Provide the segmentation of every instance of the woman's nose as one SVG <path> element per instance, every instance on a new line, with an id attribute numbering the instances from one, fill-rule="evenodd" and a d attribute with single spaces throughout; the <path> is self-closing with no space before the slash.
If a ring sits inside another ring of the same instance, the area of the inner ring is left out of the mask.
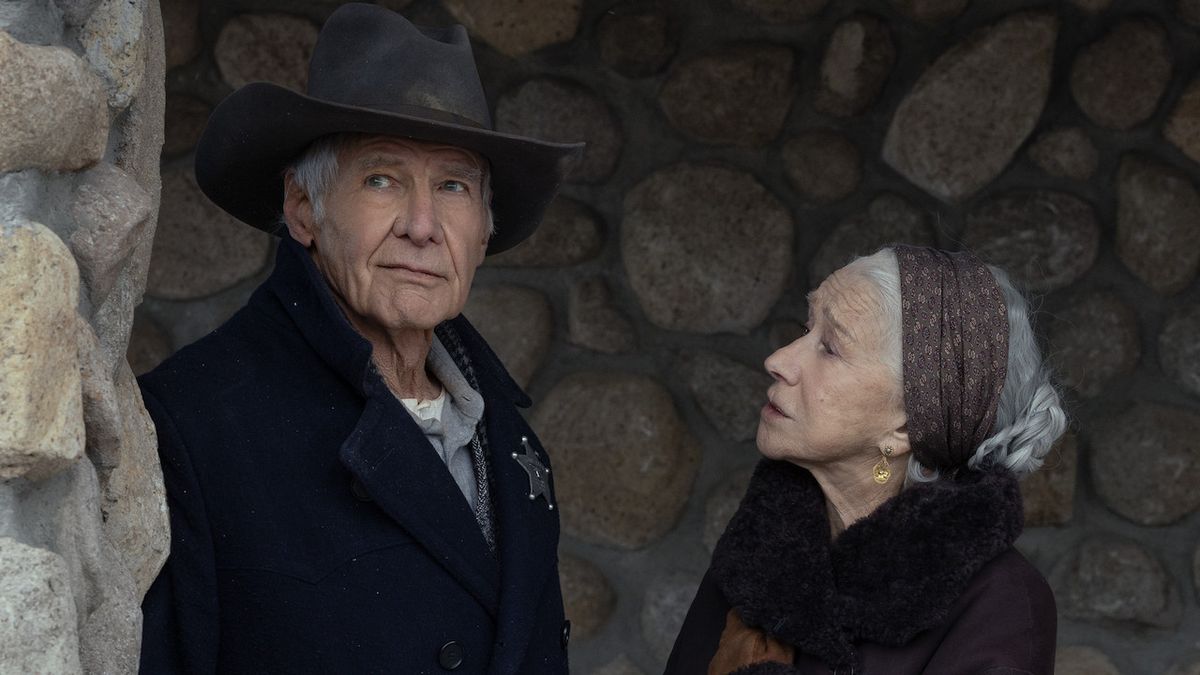
<path id="1" fill-rule="evenodd" d="M 767 358 L 764 363 L 765 368 L 772 378 L 778 381 L 793 385 L 796 381 L 798 374 L 798 357 L 799 339 L 778 349 Z"/>

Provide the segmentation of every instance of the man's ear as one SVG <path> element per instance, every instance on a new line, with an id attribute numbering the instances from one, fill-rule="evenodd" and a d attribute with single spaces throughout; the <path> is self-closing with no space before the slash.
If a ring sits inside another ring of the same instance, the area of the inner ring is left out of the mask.
<path id="1" fill-rule="evenodd" d="M 311 246 L 315 238 L 315 226 L 312 201 L 307 194 L 299 185 L 294 177 L 294 172 L 288 171 L 284 178 L 285 186 L 285 191 L 283 207 L 284 219 L 290 236 L 306 248 Z"/>

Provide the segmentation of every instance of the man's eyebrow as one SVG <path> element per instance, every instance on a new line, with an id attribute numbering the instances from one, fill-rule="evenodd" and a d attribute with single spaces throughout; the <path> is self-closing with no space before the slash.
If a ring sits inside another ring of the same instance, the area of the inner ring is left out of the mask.
<path id="1" fill-rule="evenodd" d="M 360 158 L 355 162 L 355 166 L 361 170 L 368 170 L 382 167 L 401 166 L 407 163 L 404 158 L 396 155 L 372 154 Z"/>

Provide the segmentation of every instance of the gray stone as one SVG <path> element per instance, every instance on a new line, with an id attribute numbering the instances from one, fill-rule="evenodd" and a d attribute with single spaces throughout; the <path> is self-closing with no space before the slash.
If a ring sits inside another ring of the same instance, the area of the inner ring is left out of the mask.
<path id="1" fill-rule="evenodd" d="M 1057 576 L 1059 581 L 1055 592 L 1061 615 L 1075 619 L 1124 621 L 1167 628 L 1178 625 L 1180 618 L 1180 601 L 1177 588 L 1159 561 L 1138 543 L 1113 537 L 1087 539 L 1060 565 Z"/>
<path id="2" fill-rule="evenodd" d="M 1055 368 L 1063 383 L 1086 398 L 1093 398 L 1103 392 L 1111 381 L 1132 374 L 1141 356 L 1141 342 L 1138 336 L 1138 320 L 1132 308 L 1114 294 L 1104 291 L 1083 294 L 1056 316 L 1050 331 L 1050 353 L 1054 354 Z"/>
<path id="3" fill-rule="evenodd" d="M 0 381 L 0 480 L 26 475 L 38 480 L 64 468 L 84 454 L 84 431 L 80 390 L 79 362 L 76 350 L 78 275 L 75 261 L 61 240 L 43 225 L 28 223 L 0 223 L 0 371 L 4 376 Z"/>
<path id="4" fill-rule="evenodd" d="M 503 54 L 512 57 L 520 56 L 549 45 L 570 41 L 575 37 L 581 14 L 582 0 L 442 0 L 446 9 L 474 35 Z"/>
<path id="5" fill-rule="evenodd" d="M 714 489 L 705 503 L 704 527 L 702 535 L 702 542 L 711 553 L 732 517 L 736 512 L 747 489 L 754 469 L 748 468 L 733 473 Z"/>
<path id="6" fill-rule="evenodd" d="M 1170 669 L 1165 675 L 1200 675 L 1200 657 L 1193 655 L 1179 662 Z"/>
<path id="7" fill-rule="evenodd" d="M 699 580 L 683 574 L 671 574 L 650 584 L 646 591 L 640 615 L 642 634 L 652 654 L 660 664 L 665 664 L 699 585 Z"/>
<path id="8" fill-rule="evenodd" d="M 139 376 L 151 370 L 173 353 L 174 349 L 169 334 L 156 322 L 144 313 L 135 313 L 127 353 L 127 359 L 134 375 Z"/>
<path id="9" fill-rule="evenodd" d="M 146 228 L 152 226 L 150 218 L 154 208 L 154 200 L 132 177 L 113 165 L 103 162 L 80 176 L 72 200 L 71 215 L 77 226 L 67 241 L 79 265 L 81 276 L 88 291 L 88 298 L 93 306 L 101 305 L 115 285 L 130 250 Z"/>
<path id="10" fill-rule="evenodd" d="M 1093 483 L 1104 503 L 1115 512 L 1140 525 L 1163 525 L 1176 522 L 1200 508 L 1200 490 L 1193 489 L 1200 481 L 1200 445 L 1195 442 L 1200 436 L 1200 415 L 1191 410 L 1138 401 L 1122 414 L 1106 416 L 1088 431 L 1091 448 L 1090 464 Z"/>
<path id="11" fill-rule="evenodd" d="M 138 599 L 131 594 L 128 598 L 114 598 L 105 602 L 90 613 L 86 621 L 79 631 L 83 673 L 132 673 L 138 671 L 143 617 Z"/>
<path id="12" fill-rule="evenodd" d="M 804 324 L 798 321 L 790 320 L 781 320 L 773 323 L 769 330 L 769 342 L 772 348 L 776 350 L 790 344 L 805 334 L 805 329 Z"/>
<path id="13" fill-rule="evenodd" d="M 64 561 L 52 552 L 28 546 L 9 538 L 0 538 L 0 637 L 0 661 L 8 673 L 51 673 L 67 675 L 81 672 L 75 604 L 72 600 L 70 581 Z"/>
<path id="14" fill-rule="evenodd" d="M 164 157 L 175 157 L 192 151 L 198 141 L 211 113 L 212 109 L 207 103 L 193 97 L 181 94 L 172 94 L 167 96 L 166 101 L 164 132 L 165 136 L 162 152 Z"/>
<path id="15" fill-rule="evenodd" d="M 1051 130 L 1040 134 L 1028 151 L 1028 157 L 1044 171 L 1052 175 L 1086 181 L 1095 171 L 1098 163 L 1098 151 L 1083 129 L 1076 127 L 1064 127 Z"/>
<path id="16" fill-rule="evenodd" d="M 761 368 L 752 368 L 740 362 L 712 352 L 701 350 L 689 350 L 680 354 L 678 371 L 702 410 L 712 424 L 725 439 L 736 441 L 743 441 L 755 438 L 761 409 L 766 400 L 766 391 L 771 383 L 771 377 Z"/>
<path id="17" fill-rule="evenodd" d="M 109 120 L 103 83 L 82 60 L 65 48 L 24 45 L 0 30 L 0 97 L 0 128 L 5 130 L 0 137 L 0 173 L 32 168 L 54 171 L 71 171 L 89 166 L 100 160 L 105 150 Z"/>
<path id="18" fill-rule="evenodd" d="M 884 141 L 883 156 L 885 162 L 927 192 L 947 201 L 958 201 L 970 195 L 999 175 L 1036 125 L 1049 93 L 1057 20 L 1053 15 L 1037 12 L 1021 12 L 975 32 L 939 57 L 925 72 L 897 109 Z"/>
<path id="19" fill-rule="evenodd" d="M 817 203 L 827 203 L 836 201 L 854 192 L 860 182 L 862 170 L 862 160 L 858 149 L 849 138 L 836 132 L 825 130 L 803 132 L 783 145 L 782 156 L 785 171 L 793 186 L 806 198 Z"/>
<path id="20" fill-rule="evenodd" d="M 1026 288 L 1036 291 L 1057 290 L 1077 281 L 1093 266 L 1099 251 L 1100 229 L 1095 213 L 1088 203 L 1067 193 L 1039 190 L 1013 192 L 984 202 L 967 217 L 962 239 L 964 246 L 988 262 L 1002 267 Z"/>
<path id="21" fill-rule="evenodd" d="M 689 136 L 706 143 L 760 146 L 771 142 L 779 134 L 796 92 L 793 76 L 794 55 L 790 48 L 772 45 L 739 45 L 708 52 L 673 66 L 659 93 L 659 103 L 670 122 Z"/>
<path id="22" fill-rule="evenodd" d="M 772 23 L 793 23 L 814 17 L 821 12 L 829 0 L 731 0 L 732 6 L 751 13 L 763 20 Z"/>
<path id="23" fill-rule="evenodd" d="M 826 238 L 808 265 L 808 277 L 810 288 L 816 289 L 827 276 L 859 256 L 869 255 L 886 245 L 900 243 L 916 245 L 936 245 L 936 235 L 927 214 L 895 194 L 883 193 L 872 200 L 866 209 L 850 216 L 840 222 Z"/>
<path id="24" fill-rule="evenodd" d="M 1054 671 L 1057 675 L 1121 675 L 1119 671 L 1109 658 L 1102 652 L 1092 647 L 1079 645 L 1058 648 L 1055 658 Z"/>
<path id="25" fill-rule="evenodd" d="M 4 31 L 17 40 L 26 44 L 47 46 L 61 44 L 63 40 L 63 15 L 61 10 L 52 0 L 23 0 L 19 2 L 8 2 L 0 3 L 0 31 Z"/>
<path id="26" fill-rule="evenodd" d="M 282 14 L 242 14 L 232 18 L 222 27 L 214 48 L 215 59 L 223 78 L 231 87 L 238 88 L 254 81 L 267 81 L 298 91 L 304 91 L 307 81 L 309 60 L 317 38 L 318 28 L 305 18 Z"/>
<path id="27" fill-rule="evenodd" d="M 1120 21 L 1103 37 L 1079 52 L 1072 66 L 1070 84 L 1072 95 L 1082 111 L 1098 125 L 1120 130 L 1129 129 L 1149 119 L 1153 114 L 1170 80 L 1172 66 L 1167 33 L 1161 25 L 1150 19 L 1140 18 Z"/>
<path id="28" fill-rule="evenodd" d="M 485 259 L 485 264 L 489 266 L 536 267 L 557 267 L 573 265 L 592 259 L 601 252 L 603 237 L 600 218 L 589 206 L 559 194 L 546 210 L 540 226 L 530 237 L 513 248 Z"/>
<path id="29" fill-rule="evenodd" d="M 165 36 L 165 67 L 169 69 L 187 63 L 200 53 L 202 46 L 199 28 L 199 18 L 200 0 L 160 0 L 163 28 Z"/>
<path id="30" fill-rule="evenodd" d="M 1200 196 L 1188 176 L 1182 171 L 1146 157 L 1128 156 L 1122 159 L 1118 175 L 1117 252 L 1123 263 L 1140 279 L 1158 293 L 1168 294 L 1177 292 L 1187 287 L 1195 277 L 1200 261 Z"/>
<path id="31" fill-rule="evenodd" d="M 1200 162 L 1200 79 L 1195 79 L 1189 84 L 1180 97 L 1170 115 L 1164 128 L 1163 135 L 1186 155 L 1194 161 Z"/>
<path id="32" fill-rule="evenodd" d="M 1068 432 L 1056 442 L 1039 470 L 1024 477 L 1020 483 L 1024 502 L 1026 527 L 1039 527 L 1065 525 L 1071 520 L 1077 479 L 1078 451 L 1078 441 L 1074 434 Z"/>
<path id="33" fill-rule="evenodd" d="M 609 9 L 600 20 L 597 30 L 597 43 L 602 60 L 619 73 L 631 77 L 643 77 L 659 72 L 675 53 L 678 42 L 677 29 L 670 15 L 661 3 L 642 0 L 628 0 Z"/>
<path id="34" fill-rule="evenodd" d="M 61 11 L 63 18 L 69 26 L 77 28 L 82 27 L 87 20 L 92 14 L 99 0 L 53 0 Z"/>
<path id="35" fill-rule="evenodd" d="M 924 23 L 935 23 L 958 16 L 968 5 L 970 0 L 891 0 L 893 6 L 913 18 Z"/>
<path id="36" fill-rule="evenodd" d="M 407 7 L 413 0 L 376 0 L 375 4 L 380 5 L 394 11 L 399 12 Z"/>
<path id="37" fill-rule="evenodd" d="M 1200 26 L 1200 0 L 1177 0 L 1176 9 L 1180 19 L 1194 26 Z"/>
<path id="38" fill-rule="evenodd" d="M 547 299 L 540 291 L 520 286 L 499 285 L 493 286 L 477 287 L 472 291 L 463 312 L 470 319 L 497 354 L 513 378 L 521 386 L 525 388 L 543 362 L 552 340 L 553 324 L 551 310 Z"/>
<path id="39" fill-rule="evenodd" d="M 1072 4 L 1084 11 L 1090 13 L 1098 13 L 1104 11 L 1111 5 L 1113 0 L 1070 0 Z"/>
<path id="40" fill-rule="evenodd" d="M 1158 350 L 1161 367 L 1168 376 L 1194 395 L 1200 395 L 1200 338 L 1200 303 L 1177 308 L 1167 319 L 1158 338 Z"/>
<path id="41" fill-rule="evenodd" d="M 613 590 L 600 570 L 586 559 L 564 553 L 559 559 L 559 569 L 566 617 L 572 622 L 571 639 L 576 640 L 586 640 L 599 632 L 612 615 L 616 600 Z"/>
<path id="42" fill-rule="evenodd" d="M 597 351 L 612 354 L 629 352 L 636 347 L 636 335 L 631 321 L 613 304 L 609 289 L 601 278 L 594 277 L 581 280 L 571 287 L 568 302 L 568 340 L 573 344 Z"/>
<path id="43" fill-rule="evenodd" d="M 496 125 L 499 130 L 516 134 L 532 136 L 551 141 L 587 143 L 582 160 L 572 167 L 568 180 L 584 182 L 602 182 L 610 176 L 621 154 L 623 139 L 618 122 L 604 101 L 587 89 L 575 83 L 553 79 L 541 78 L 528 81 L 500 98 L 496 110 Z"/>
<path id="44" fill-rule="evenodd" d="M 134 95 L 140 88 L 146 73 L 146 44 L 143 33 L 143 21 L 146 11 L 146 1 L 116 0 L 103 0 L 80 31 L 79 40 L 85 51 L 89 65 L 104 77 L 108 94 L 108 105 L 115 110 L 122 110 L 128 106 Z"/>
<path id="45" fill-rule="evenodd" d="M 1197 597 L 1200 598 L 1200 544 L 1198 544 L 1193 559 L 1193 585 L 1197 592 Z"/>
<path id="46" fill-rule="evenodd" d="M 555 386 L 533 413 L 533 426 L 554 458 L 555 485 L 565 532 L 584 541 L 627 550 L 642 548 L 662 537 L 675 525 L 689 496 L 699 462 L 699 447 L 678 415 L 668 391 L 662 385 L 645 376 L 612 372 L 582 372 L 569 375 Z"/>
<path id="47" fill-rule="evenodd" d="M 857 14 L 839 23 L 833 31 L 821 61 L 820 72 L 820 85 L 814 101 L 814 107 L 823 113 L 843 117 L 859 114 L 872 104 L 880 93 L 895 62 L 895 49 L 886 23 L 874 16 Z"/>
<path id="48" fill-rule="evenodd" d="M 591 675 L 645 675 L 645 672 L 639 668 L 624 654 L 620 654 L 614 659 L 603 666 L 591 671 Z"/>
<path id="49" fill-rule="evenodd" d="M 266 262 L 270 238 L 266 233 L 241 223 L 207 199 L 196 184 L 191 168 L 173 168 L 163 172 L 162 202 L 148 275 L 147 290 L 153 296 L 166 299 L 190 299 L 206 296 L 226 288 L 257 273 Z"/>
<path id="50" fill-rule="evenodd" d="M 649 321 L 663 328 L 705 333 L 732 332 L 745 334 L 762 321 L 780 295 L 792 269 L 793 222 L 788 209 L 749 174 L 719 165 L 683 163 L 657 171 L 626 193 L 620 248 L 631 285 Z"/>

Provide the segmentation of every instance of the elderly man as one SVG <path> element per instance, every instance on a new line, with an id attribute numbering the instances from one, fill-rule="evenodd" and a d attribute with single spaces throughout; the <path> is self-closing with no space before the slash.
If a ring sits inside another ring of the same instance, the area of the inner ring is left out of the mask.
<path id="1" fill-rule="evenodd" d="M 239 89 L 215 110 L 196 152 L 197 181 L 213 201 L 246 223 L 282 233 L 274 273 L 231 320 L 141 379 L 143 396 L 157 428 L 172 525 L 170 559 L 145 599 L 142 672 L 566 673 L 569 623 L 564 620 L 556 561 L 559 526 L 546 453 L 516 410 L 530 402 L 461 313 L 481 259 L 529 236 L 562 178 L 562 166 L 580 148 L 494 132 L 464 29 L 417 29 L 398 14 L 367 4 L 341 6 L 326 22 L 313 54 L 307 96 L 262 82 Z"/>

